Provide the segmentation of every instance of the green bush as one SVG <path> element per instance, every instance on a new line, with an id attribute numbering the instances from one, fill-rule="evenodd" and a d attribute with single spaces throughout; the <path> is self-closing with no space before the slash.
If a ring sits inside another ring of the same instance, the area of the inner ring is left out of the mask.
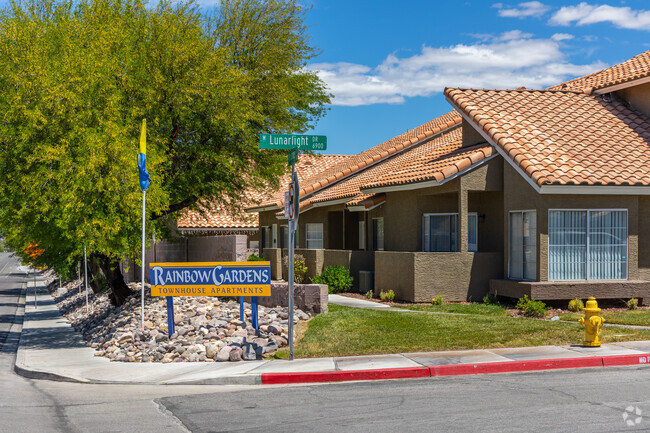
<path id="1" fill-rule="evenodd" d="M 487 293 L 483 298 L 483 303 L 487 305 L 498 305 L 497 295 L 491 293 Z"/>
<path id="2" fill-rule="evenodd" d="M 433 306 L 434 305 L 443 305 L 444 303 L 443 297 L 441 295 L 437 295 L 439 296 L 434 297 L 431 302 Z"/>
<path id="3" fill-rule="evenodd" d="M 395 294 L 393 290 L 392 289 L 387 292 L 381 291 L 380 294 L 380 298 L 382 301 L 393 302 L 395 298 Z"/>
<path id="4" fill-rule="evenodd" d="M 519 299 L 516 305 L 516 308 L 525 315 L 531 317 L 544 317 L 549 309 L 542 301 L 538 301 L 531 299 L 530 300 L 526 294 L 524 297 Z"/>
<path id="5" fill-rule="evenodd" d="M 638 299 L 636 298 L 630 298 L 626 303 L 627 308 L 630 310 L 636 310 L 638 306 Z"/>
<path id="6" fill-rule="evenodd" d="M 251 254 L 247 259 L 247 261 L 264 261 L 265 259 L 256 255 L 257 254 Z"/>
<path id="7" fill-rule="evenodd" d="M 328 284 L 328 292 L 333 294 L 348 291 L 352 286 L 353 282 L 353 278 L 350 274 L 350 271 L 345 267 L 338 265 L 326 267 L 321 274 L 312 278 L 312 283 L 321 284 Z"/>
<path id="8" fill-rule="evenodd" d="M 365 293 L 365 297 L 368 299 L 373 299 L 374 295 L 373 291 L 371 290 L 370 290 Z"/>
<path id="9" fill-rule="evenodd" d="M 302 284 L 306 282 L 306 276 L 308 269 L 305 260 L 303 256 L 299 254 L 294 254 L 294 283 Z M 283 257 L 283 267 L 288 275 L 288 256 Z"/>
<path id="10" fill-rule="evenodd" d="M 568 302 L 568 310 L 572 312 L 579 312 L 583 310 L 584 309 L 584 305 L 582 300 L 578 298 L 576 298 Z"/>

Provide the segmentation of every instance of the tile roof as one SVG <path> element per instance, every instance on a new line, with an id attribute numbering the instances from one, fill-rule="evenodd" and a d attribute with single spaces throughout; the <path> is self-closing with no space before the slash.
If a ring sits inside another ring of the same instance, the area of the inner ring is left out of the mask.
<path id="1" fill-rule="evenodd" d="M 447 88 L 445 94 L 448 100 L 479 128 L 537 185 L 650 185 L 650 171 L 646 170 L 650 163 L 650 124 L 648 118 L 621 102 L 606 95 L 600 96 L 568 91 L 534 90 L 487 90 Z"/>
<path id="2" fill-rule="evenodd" d="M 616 85 L 650 76 L 650 50 L 649 50 L 630 59 L 624 62 L 603 70 L 556 85 L 549 88 L 551 90 L 574 90 L 582 92 L 591 89 L 596 90 L 609 87 Z"/>
<path id="3" fill-rule="evenodd" d="M 436 134 L 443 130 L 460 123 L 462 118 L 456 111 L 452 111 L 430 121 L 389 140 L 356 155 L 352 155 L 346 160 L 332 166 L 328 169 L 301 182 L 300 196 L 302 197 L 317 191 L 394 154 L 419 142 L 426 138 Z M 270 200 L 263 202 L 260 206 L 283 206 L 284 193 L 280 191 Z"/>
<path id="4" fill-rule="evenodd" d="M 468 168 L 472 165 L 492 155 L 493 149 L 488 143 L 462 148 L 462 132 L 461 127 L 452 127 L 442 132 L 436 137 L 412 148 L 341 182 L 315 194 L 308 199 L 310 204 L 316 204 L 349 198 L 345 205 L 352 206 L 357 205 L 375 195 L 363 193 L 363 189 L 391 185 L 406 184 L 432 180 L 441 182 Z"/>
<path id="5" fill-rule="evenodd" d="M 238 212 L 234 214 L 227 209 L 223 204 L 206 203 L 200 210 L 185 210 L 177 221 L 178 229 L 196 229 L 257 228 L 259 219 L 257 213 Z M 296 165 L 296 170 L 300 181 L 310 178 L 315 174 L 323 171 L 330 167 L 348 159 L 349 155 L 300 155 L 299 161 Z M 265 190 L 248 190 L 245 194 L 244 207 L 252 206 L 261 201 L 269 198 L 275 191 L 270 192 Z M 280 190 L 283 191 L 287 189 L 291 176 L 289 171 L 280 182 Z"/>

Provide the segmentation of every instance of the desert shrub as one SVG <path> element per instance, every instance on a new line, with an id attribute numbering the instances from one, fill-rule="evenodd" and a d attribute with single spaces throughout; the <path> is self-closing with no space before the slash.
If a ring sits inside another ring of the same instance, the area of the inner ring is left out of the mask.
<path id="1" fill-rule="evenodd" d="M 294 254 L 294 283 L 302 284 L 306 282 L 306 276 L 308 269 L 305 260 L 303 256 L 299 254 Z M 285 270 L 288 270 L 288 256 L 283 257 L 283 265 Z"/>
<path id="2" fill-rule="evenodd" d="M 626 303 L 627 308 L 630 310 L 636 310 L 638 306 L 638 299 L 636 298 L 630 298 Z"/>
<path id="3" fill-rule="evenodd" d="M 497 295 L 491 293 L 487 293 L 483 298 L 483 303 L 487 305 L 498 305 Z"/>
<path id="4" fill-rule="evenodd" d="M 431 302 L 433 306 L 434 305 L 443 305 L 444 303 L 443 297 L 441 295 L 437 295 L 439 296 L 434 297 Z"/>
<path id="5" fill-rule="evenodd" d="M 584 309 L 584 305 L 582 300 L 578 298 L 576 298 L 568 302 L 568 310 L 574 312 L 579 312 L 583 310 Z"/>
<path id="6" fill-rule="evenodd" d="M 516 305 L 516 308 L 525 315 L 531 317 L 544 317 L 548 311 L 548 307 L 542 301 L 538 301 L 531 299 L 530 300 L 526 294 L 524 297 L 519 299 Z"/>
<path id="7" fill-rule="evenodd" d="M 326 267 L 321 274 L 312 278 L 312 283 L 321 284 L 328 284 L 328 292 L 333 294 L 347 291 L 352 287 L 353 279 L 348 269 L 339 265 L 335 265 Z"/>
<path id="8" fill-rule="evenodd" d="M 365 293 L 365 297 L 368 299 L 373 299 L 374 295 L 373 291 L 371 290 L 370 290 Z"/>
<path id="9" fill-rule="evenodd" d="M 395 294 L 393 290 L 392 289 L 386 292 L 382 291 L 380 293 L 380 299 L 383 301 L 391 302 L 394 301 L 395 297 Z"/>
<path id="10" fill-rule="evenodd" d="M 261 257 L 260 257 L 253 253 L 247 259 L 247 261 L 264 261 L 265 259 Z"/>

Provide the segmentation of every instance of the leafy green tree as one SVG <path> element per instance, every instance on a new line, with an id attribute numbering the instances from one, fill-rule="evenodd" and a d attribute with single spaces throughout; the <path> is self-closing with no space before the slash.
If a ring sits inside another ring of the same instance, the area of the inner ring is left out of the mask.
<path id="1" fill-rule="evenodd" d="M 44 249 L 36 264 L 53 267 L 60 273 L 69 276 L 83 253 L 84 243 L 103 273 L 118 306 L 130 293 L 117 266 L 122 259 L 139 257 L 141 197 L 137 175 L 136 158 L 141 120 L 147 118 L 147 167 L 153 181 L 146 195 L 149 230 L 164 238 L 179 211 L 206 199 L 236 209 L 244 189 L 276 186 L 286 164 L 286 152 L 257 149 L 260 132 L 288 133 L 303 132 L 322 116 L 330 96 L 316 74 L 305 69 L 306 61 L 314 55 L 303 20 L 305 11 L 295 0 L 222 0 L 216 9 L 205 13 L 192 2 L 173 3 L 165 0 L 152 8 L 137 0 L 29 0 L 12 3 L 0 13 L 0 214 L 0 227 L 8 244 L 21 254 L 32 241 Z"/>

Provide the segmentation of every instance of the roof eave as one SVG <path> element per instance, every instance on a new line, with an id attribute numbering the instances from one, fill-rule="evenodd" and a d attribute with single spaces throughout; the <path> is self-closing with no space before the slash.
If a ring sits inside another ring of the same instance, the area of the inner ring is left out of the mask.
<path id="1" fill-rule="evenodd" d="M 622 83 L 606 87 L 601 88 L 594 90 L 594 93 L 600 95 L 609 93 L 640 85 L 650 83 L 650 76 L 632 80 Z"/>

